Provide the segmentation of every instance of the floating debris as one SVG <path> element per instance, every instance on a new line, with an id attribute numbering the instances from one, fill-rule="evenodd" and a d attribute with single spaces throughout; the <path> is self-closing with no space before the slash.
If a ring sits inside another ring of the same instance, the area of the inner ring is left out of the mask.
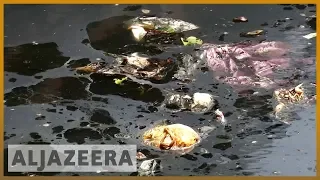
<path id="1" fill-rule="evenodd" d="M 145 57 L 137 55 L 137 53 L 133 53 L 132 55 L 126 56 L 120 56 L 115 59 L 116 61 L 115 63 L 108 65 L 106 63 L 98 62 L 91 63 L 85 66 L 76 68 L 76 70 L 80 72 L 93 73 L 103 74 L 110 75 L 125 75 L 130 76 L 131 79 L 134 78 L 149 80 L 153 82 L 161 82 L 169 79 L 170 76 L 172 76 L 177 64 L 174 60 L 170 58 L 164 59 L 153 58 Z M 118 80 L 114 81 L 122 82 Z"/>
<path id="2" fill-rule="evenodd" d="M 114 80 L 115 84 L 120 85 L 122 85 L 124 80 L 125 82 L 127 79 L 127 77 L 123 77 L 125 78 L 119 79 L 115 78 Z"/>
<path id="3" fill-rule="evenodd" d="M 135 40 L 140 41 L 144 38 L 147 33 L 147 32 L 143 27 L 136 25 L 132 25 L 134 26 L 130 26 L 128 29 L 132 31 L 133 37 L 134 35 Z"/>
<path id="4" fill-rule="evenodd" d="M 316 33 L 310 33 L 310 34 L 303 36 L 303 38 L 310 39 L 314 38 L 315 36 L 316 38 Z"/>
<path id="5" fill-rule="evenodd" d="M 150 146 L 155 147 L 161 150 L 169 150 L 175 152 L 179 154 L 184 154 L 189 152 L 192 151 L 196 144 L 198 144 L 201 140 L 201 139 L 198 133 L 191 128 L 185 125 L 181 124 L 173 124 L 169 125 L 159 125 L 153 128 L 146 131 L 143 135 L 143 139 L 144 143 Z"/>
<path id="6" fill-rule="evenodd" d="M 123 22 L 129 26 L 137 24 L 146 24 L 153 25 L 156 30 L 165 28 L 166 27 L 170 27 L 175 30 L 173 31 L 179 33 L 193 30 L 200 28 L 199 27 L 191 23 L 183 21 L 178 19 L 168 18 L 150 17 L 136 17 L 125 22 Z"/>
<path id="7" fill-rule="evenodd" d="M 298 102 L 302 100 L 304 96 L 304 92 L 302 86 L 304 84 L 300 84 L 295 87 L 290 89 L 284 89 L 282 88 L 278 90 L 274 91 L 274 97 L 276 98 L 279 103 L 285 103 L 283 104 Z"/>
<path id="8" fill-rule="evenodd" d="M 307 97 L 304 92 L 304 90 L 302 86 L 304 84 L 300 84 L 296 86 L 296 87 L 288 89 L 282 88 L 279 89 L 274 91 L 274 94 L 273 94 L 276 101 L 276 103 L 274 109 L 274 116 L 275 114 L 276 118 L 280 118 L 279 117 L 278 115 L 285 109 L 287 109 L 293 105 L 300 104 L 305 104 L 313 102 L 314 97 Z"/>
<path id="9" fill-rule="evenodd" d="M 265 32 L 262 30 L 257 30 L 253 31 L 244 33 L 246 32 L 244 32 L 240 33 L 240 37 L 256 37 L 261 35 Z"/>
<path id="10" fill-rule="evenodd" d="M 225 118 L 223 113 L 218 109 L 216 110 L 215 111 L 215 115 L 216 115 L 219 122 L 223 125 L 227 125 L 227 120 Z"/>
<path id="11" fill-rule="evenodd" d="M 191 111 L 196 112 L 206 112 L 212 109 L 215 104 L 214 99 L 214 97 L 210 94 L 206 93 L 202 93 L 196 92 L 198 93 L 194 93 L 193 98 L 193 102 L 191 106 Z"/>
<path id="12" fill-rule="evenodd" d="M 212 109 L 215 104 L 215 100 L 213 96 L 213 95 L 206 93 L 202 93 L 196 92 L 198 93 L 194 93 L 192 97 L 186 94 L 173 94 L 168 96 L 165 106 L 170 109 L 174 109 L 187 110 L 197 113 L 203 113 L 207 112 Z"/>
<path id="13" fill-rule="evenodd" d="M 181 40 L 184 46 L 195 45 L 195 44 L 202 45 L 203 43 L 204 42 L 200 39 L 193 36 L 189 36 L 191 37 L 188 37 L 185 41 L 184 38 L 181 38 Z"/>
<path id="14" fill-rule="evenodd" d="M 233 19 L 233 22 L 248 22 L 248 19 L 246 17 L 242 16 L 241 17 L 237 17 Z"/>
<path id="15" fill-rule="evenodd" d="M 155 176 L 156 173 L 161 171 L 162 167 L 160 163 L 161 163 L 161 160 L 157 159 L 153 159 L 149 160 L 146 160 L 142 162 L 139 168 L 138 172 L 139 176 Z"/>
<path id="16" fill-rule="evenodd" d="M 151 11 L 147 9 L 142 9 L 142 11 L 141 9 L 142 13 L 147 14 L 149 14 Z"/>
<path id="17" fill-rule="evenodd" d="M 136 156 L 137 160 L 142 160 L 148 158 L 141 152 L 137 152 Z"/>

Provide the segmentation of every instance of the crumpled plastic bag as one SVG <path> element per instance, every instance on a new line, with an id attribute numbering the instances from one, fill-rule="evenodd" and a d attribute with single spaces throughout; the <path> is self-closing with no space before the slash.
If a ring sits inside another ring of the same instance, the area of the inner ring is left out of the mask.
<path id="1" fill-rule="evenodd" d="M 193 150 L 196 145 L 200 143 L 201 139 L 200 135 L 194 130 L 190 127 L 182 124 L 172 124 L 168 125 L 159 125 L 144 132 L 143 137 L 143 142 L 147 145 L 154 147 L 161 150 L 165 150 L 175 152 L 179 154 L 185 154 Z"/>

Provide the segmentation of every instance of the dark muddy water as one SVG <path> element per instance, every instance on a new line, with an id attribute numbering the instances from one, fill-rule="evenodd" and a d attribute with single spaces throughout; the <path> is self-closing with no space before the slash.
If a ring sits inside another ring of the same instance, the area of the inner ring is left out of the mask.
<path id="1" fill-rule="evenodd" d="M 201 38 L 204 42 L 219 43 L 241 41 L 240 32 L 263 29 L 269 32 L 262 39 L 283 41 L 292 45 L 295 58 L 315 57 L 315 38 L 308 40 L 301 36 L 314 32 L 315 24 L 306 24 L 305 17 L 315 14 L 315 5 L 295 5 L 291 6 L 279 5 L 147 5 L 130 7 L 123 5 L 5 5 L 5 142 L 9 144 L 43 143 L 63 144 L 67 143 L 90 144 L 136 144 L 148 158 L 159 157 L 164 170 L 158 175 L 270 175 L 315 176 L 316 170 L 315 103 L 298 108 L 290 116 L 291 125 L 284 124 L 268 116 L 273 107 L 268 102 L 273 92 L 263 92 L 251 97 L 243 97 L 233 92 L 231 88 L 214 80 L 212 72 L 198 70 L 195 74 L 197 81 L 182 87 L 175 82 L 149 85 L 144 85 L 144 89 L 151 89 L 140 95 L 139 84 L 133 83 L 125 87 L 116 86 L 111 80 L 98 75 L 79 75 L 70 69 L 76 65 L 85 65 L 89 62 L 100 61 L 110 62 L 112 58 L 104 55 L 104 51 L 113 51 L 113 47 L 127 41 L 126 36 L 115 36 L 111 42 L 101 43 L 90 43 L 102 38 L 103 32 L 115 26 L 125 15 L 136 16 L 141 15 L 141 8 L 149 9 L 153 15 L 176 18 L 198 25 L 201 29 L 188 33 Z M 142 145 L 139 135 L 157 121 L 167 119 L 173 122 L 181 123 L 197 129 L 203 126 L 216 126 L 217 128 L 190 153 L 183 156 L 176 156 L 158 152 Z M 214 121 L 212 113 L 203 115 L 186 112 L 172 113 L 158 107 L 165 97 L 164 90 L 193 92 L 209 92 L 217 96 L 221 111 L 223 111 L 230 125 L 224 128 Z M 298 64 L 291 66 L 304 75 L 294 77 L 297 82 L 306 84 L 315 83 L 315 65 L 300 69 Z M 182 49 L 176 48 L 166 52 L 154 50 L 149 51 L 152 55 L 165 56 L 179 53 Z M 232 19 L 239 16 L 246 16 L 250 22 L 233 24 Z M 135 175 L 135 173 L 90 173 L 90 175 Z M 122 16 L 105 25 L 98 22 L 114 16 Z M 126 139 L 113 137 L 118 133 L 131 136 Z M 315 94 L 315 87 L 308 86 L 308 94 Z M 292 78 L 295 74 L 283 73 L 283 78 Z M 67 175 L 64 173 L 51 173 L 43 175 Z M 226 31 L 228 35 L 220 37 Z"/>

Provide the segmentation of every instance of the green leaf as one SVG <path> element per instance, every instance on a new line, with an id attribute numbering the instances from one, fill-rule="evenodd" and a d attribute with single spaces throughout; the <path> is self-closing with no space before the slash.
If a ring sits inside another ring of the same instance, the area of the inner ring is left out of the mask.
<path id="1" fill-rule="evenodd" d="M 193 36 L 191 36 L 187 38 L 186 41 L 182 38 L 181 39 L 182 42 L 184 46 L 193 45 L 198 44 L 199 45 L 203 44 L 203 41 L 200 39 Z"/>
<path id="2" fill-rule="evenodd" d="M 175 33 L 175 29 L 169 26 L 165 26 L 165 27 L 158 28 L 157 30 L 167 33 Z"/>
<path id="3" fill-rule="evenodd" d="M 127 80 L 127 77 L 123 77 L 125 78 L 119 79 L 115 78 L 114 81 L 114 83 L 118 85 L 122 85 L 123 81 Z"/>

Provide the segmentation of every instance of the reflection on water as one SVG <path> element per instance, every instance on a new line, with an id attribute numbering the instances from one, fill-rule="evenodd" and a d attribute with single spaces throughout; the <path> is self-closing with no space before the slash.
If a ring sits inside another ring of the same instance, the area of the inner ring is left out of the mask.
<path id="1" fill-rule="evenodd" d="M 5 6 L 5 44 L 10 46 L 5 47 L 5 70 L 8 74 L 5 98 L 5 143 L 39 143 L 118 144 L 137 144 L 139 149 L 149 158 L 159 158 L 164 169 L 159 175 L 240 175 L 244 176 L 255 175 L 315 175 L 315 104 L 298 106 L 293 112 L 291 125 L 281 123 L 268 114 L 272 111 L 272 91 L 257 92 L 250 90 L 237 94 L 229 87 L 214 80 L 211 72 L 199 68 L 195 74 L 197 81 L 181 85 L 174 81 L 163 84 L 145 84 L 129 81 L 122 86 L 114 83 L 115 78 L 120 79 L 124 76 L 106 76 L 99 74 L 78 74 L 72 69 L 103 58 L 108 62 L 112 58 L 103 56 L 99 51 L 115 54 L 130 53 L 138 51 L 154 56 L 171 52 L 175 54 L 189 50 L 179 47 L 170 49 L 163 43 L 150 45 L 133 41 L 130 33 L 119 22 L 141 14 L 141 8 L 152 10 L 150 14 L 184 20 L 200 26 L 200 30 L 190 33 L 209 43 L 238 42 L 245 39 L 239 37 L 239 32 L 246 32 L 263 28 L 268 32 L 265 38 L 270 41 L 274 40 L 287 42 L 293 47 L 290 55 L 298 61 L 308 58 L 314 63 L 315 57 L 315 38 L 310 40 L 303 39 L 302 36 L 315 31 L 312 20 L 305 20 L 301 13 L 310 16 L 315 13 L 315 7 L 311 5 L 164 5 L 141 5 L 128 7 L 128 5 L 59 5 L 15 6 Z M 200 145 L 187 155 L 179 156 L 164 154 L 142 145 L 139 134 L 163 118 L 173 122 L 185 124 L 196 129 L 207 126 L 217 127 Z M 198 91 L 214 93 L 230 124 L 223 128 L 216 123 L 212 112 L 204 114 L 194 114 L 187 112 L 168 112 L 159 105 L 165 100 L 166 91 L 175 91 L 193 93 Z M 311 96 L 315 95 L 315 87 L 309 84 L 315 82 L 315 65 L 308 65 L 303 67 L 298 63 L 292 63 L 290 71 L 279 71 L 277 77 L 291 79 L 292 84 L 303 82 L 307 87 L 306 93 Z M 232 19 L 243 15 L 249 19 L 248 23 L 231 23 Z M 120 173 L 90 173 L 85 175 L 137 175 Z M 24 77 L 35 76 L 30 85 L 24 85 Z M 173 36 L 171 45 L 177 46 L 176 40 L 181 36 Z M 65 173 L 48 173 L 40 175 L 64 175 Z M 41 43 L 31 43 L 36 39 L 41 39 Z M 67 75 L 64 77 L 55 77 L 59 73 Z M 228 32 L 223 39 L 219 38 L 224 32 Z M 9 44 L 19 44 L 14 46 Z"/>

